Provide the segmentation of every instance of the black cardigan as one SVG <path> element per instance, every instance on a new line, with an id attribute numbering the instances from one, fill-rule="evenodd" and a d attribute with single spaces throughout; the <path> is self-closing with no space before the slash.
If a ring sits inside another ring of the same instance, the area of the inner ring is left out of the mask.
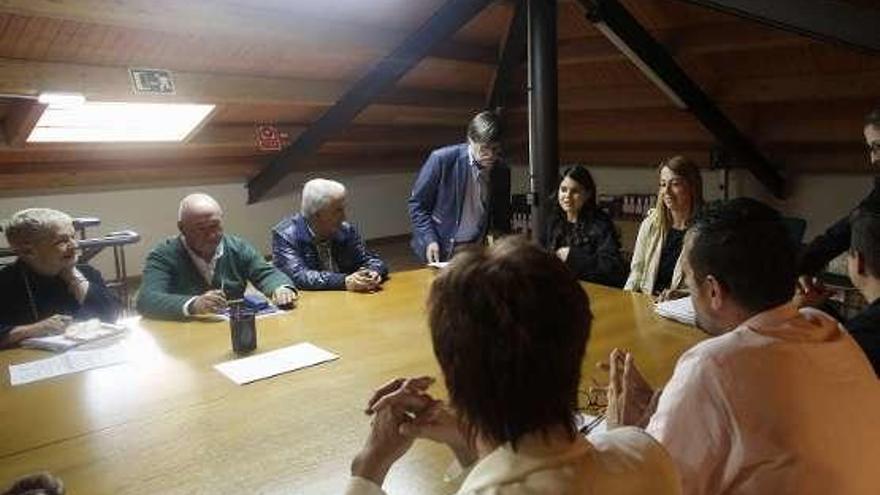
<path id="1" fill-rule="evenodd" d="M 600 210 L 582 211 L 577 223 L 585 234 L 576 245 L 569 245 L 566 233 L 569 228 L 567 220 L 557 208 L 553 208 L 547 219 L 547 223 L 540 241 L 543 247 L 554 252 L 558 249 L 566 246 L 570 248 L 566 264 L 580 280 L 616 287 L 622 287 L 628 274 L 628 270 L 622 256 L 618 231 L 609 216 Z"/>
<path id="2" fill-rule="evenodd" d="M 84 320 L 98 318 L 106 322 L 114 322 L 119 315 L 120 305 L 117 299 L 106 286 L 99 271 L 88 265 L 77 265 L 78 269 L 89 282 L 89 289 L 81 306 L 68 289 L 68 284 L 59 277 L 47 277 L 34 272 L 23 262 L 19 260 L 0 269 L 0 299 L 3 303 L 0 307 L 0 339 L 16 326 L 34 323 L 57 314 L 71 315 L 75 320 Z M 38 318 L 34 318 L 25 282 L 26 276 L 34 297 Z"/>

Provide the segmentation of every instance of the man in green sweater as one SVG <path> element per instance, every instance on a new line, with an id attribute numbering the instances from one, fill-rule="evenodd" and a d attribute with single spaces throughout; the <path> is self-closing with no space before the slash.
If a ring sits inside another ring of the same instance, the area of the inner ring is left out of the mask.
<path id="1" fill-rule="evenodd" d="M 178 217 L 179 235 L 160 242 L 148 255 L 143 272 L 142 283 L 137 300 L 137 309 L 143 315 L 150 318 L 180 320 L 192 315 L 221 313 L 227 307 L 227 298 L 237 299 L 242 297 L 249 281 L 278 306 L 292 306 L 297 298 L 296 289 L 288 277 L 270 264 L 247 242 L 241 238 L 223 233 L 221 206 L 207 194 L 192 194 L 181 200 Z"/>

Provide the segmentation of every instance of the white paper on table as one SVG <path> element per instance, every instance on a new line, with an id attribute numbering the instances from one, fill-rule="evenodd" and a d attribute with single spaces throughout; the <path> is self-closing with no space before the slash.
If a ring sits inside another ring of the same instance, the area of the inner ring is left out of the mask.
<path id="1" fill-rule="evenodd" d="M 656 304 L 655 311 L 659 316 L 673 320 L 687 325 L 696 326 L 696 316 L 692 301 L 690 296 L 682 298 L 663 302 Z"/>
<path id="2" fill-rule="evenodd" d="M 257 355 L 225 362 L 213 366 L 220 372 L 236 383 L 240 385 L 333 360 L 337 359 L 339 356 L 309 343 L 302 343 Z"/>
<path id="3" fill-rule="evenodd" d="M 450 262 L 431 262 L 426 264 L 428 265 L 426 266 L 437 269 L 442 269 L 446 267 L 449 263 Z"/>
<path id="4" fill-rule="evenodd" d="M 9 366 L 10 384 L 15 386 L 59 376 L 122 363 L 128 360 L 128 354 L 126 348 L 121 342 L 110 346 L 94 349 L 75 349 L 59 355 L 48 358 L 21 364 Z"/>

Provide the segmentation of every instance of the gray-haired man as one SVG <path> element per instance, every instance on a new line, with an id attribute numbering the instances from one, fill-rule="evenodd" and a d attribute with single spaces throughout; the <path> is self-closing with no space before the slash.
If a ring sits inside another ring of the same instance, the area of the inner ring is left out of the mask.
<path id="1" fill-rule="evenodd" d="M 345 220 L 345 187 L 339 182 L 323 179 L 312 179 L 303 186 L 301 212 L 284 220 L 274 227 L 272 234 L 273 256 L 275 265 L 290 277 L 299 288 L 311 290 L 337 290 L 344 289 L 357 292 L 371 292 L 380 290 L 383 280 L 387 278 L 388 270 L 383 261 L 367 250 L 362 238 L 355 228 Z"/>

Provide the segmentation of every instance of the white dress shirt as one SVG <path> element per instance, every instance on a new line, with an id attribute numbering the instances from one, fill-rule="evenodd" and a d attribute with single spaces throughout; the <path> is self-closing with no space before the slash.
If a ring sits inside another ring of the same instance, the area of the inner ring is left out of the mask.
<path id="1" fill-rule="evenodd" d="M 180 240 L 197 270 L 209 286 L 213 285 L 213 280 L 217 262 L 224 255 L 224 249 L 222 239 L 217 246 L 210 262 L 206 261 L 189 247 L 184 236 L 180 235 Z M 190 303 L 200 296 L 196 295 L 187 300 L 183 306 L 183 312 L 185 316 L 190 316 L 189 309 Z"/>
<path id="2" fill-rule="evenodd" d="M 457 493 L 461 495 L 521 495 L 530 494 L 565 495 L 569 494 L 660 495 L 680 494 L 680 482 L 669 457 L 653 439 L 640 429 L 628 427 L 591 435 L 588 440 L 580 436 L 573 442 L 567 439 L 546 443 L 540 435 L 529 435 L 519 442 L 515 452 L 508 443 L 496 449 L 472 467 Z M 380 487 L 368 480 L 352 477 L 345 495 L 386 495 Z"/>
<path id="3" fill-rule="evenodd" d="M 680 358 L 670 382 L 665 388 L 647 430 L 662 443 L 679 468 L 685 495 L 762 494 L 866 495 L 880 493 L 880 384 L 863 352 L 835 320 L 816 309 L 798 310 L 789 303 L 756 315 L 729 333 L 699 343 Z"/>

